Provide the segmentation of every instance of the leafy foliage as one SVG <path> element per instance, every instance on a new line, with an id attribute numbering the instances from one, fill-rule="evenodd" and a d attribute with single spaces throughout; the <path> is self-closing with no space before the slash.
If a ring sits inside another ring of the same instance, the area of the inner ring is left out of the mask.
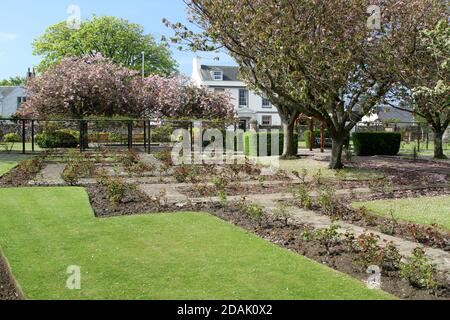
<path id="1" fill-rule="evenodd" d="M 136 70 L 140 70 L 142 63 L 142 52 L 146 53 L 145 65 L 146 75 L 155 74 L 166 76 L 172 75 L 177 72 L 177 66 L 171 55 L 170 51 L 162 44 L 157 44 L 152 36 L 145 34 L 142 26 L 131 23 L 126 20 L 108 16 L 100 17 L 94 17 L 89 21 L 83 21 L 79 30 L 69 29 L 64 21 L 49 27 L 44 34 L 33 42 L 34 54 L 44 57 L 38 68 L 39 72 L 44 72 L 67 57 L 82 57 L 88 55 L 94 56 L 99 53 L 120 65 Z"/>

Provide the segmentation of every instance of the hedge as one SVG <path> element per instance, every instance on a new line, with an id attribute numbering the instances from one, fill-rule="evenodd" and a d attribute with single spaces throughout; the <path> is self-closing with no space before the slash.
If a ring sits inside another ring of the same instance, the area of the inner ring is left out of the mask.
<path id="1" fill-rule="evenodd" d="M 400 150 L 401 142 L 402 138 L 401 133 L 389 132 L 355 132 L 352 137 L 356 156 L 363 156 L 386 155 L 397 155 Z"/>
<path id="2" fill-rule="evenodd" d="M 53 132 L 45 132 L 41 134 L 36 135 L 35 140 L 39 147 L 44 149 L 65 148 L 76 148 L 78 145 L 78 138 L 71 133 L 64 130 L 58 130 Z"/>
<path id="3" fill-rule="evenodd" d="M 284 146 L 284 133 L 278 133 L 279 139 L 279 152 L 276 154 L 272 154 L 272 145 L 271 147 L 272 136 L 271 138 L 272 133 L 268 132 L 260 133 L 252 132 L 248 132 L 244 134 L 244 154 L 247 156 L 277 156 L 282 155 Z M 293 144 L 298 147 L 298 135 L 294 133 Z M 267 150 L 267 154 L 260 154 L 261 147 L 263 151 Z"/>

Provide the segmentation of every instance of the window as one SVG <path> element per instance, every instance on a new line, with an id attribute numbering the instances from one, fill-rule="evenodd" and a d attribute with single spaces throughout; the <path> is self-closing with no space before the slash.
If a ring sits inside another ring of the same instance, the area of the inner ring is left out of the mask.
<path id="1" fill-rule="evenodd" d="M 244 89 L 239 89 L 239 107 L 248 107 L 248 90 Z"/>
<path id="2" fill-rule="evenodd" d="M 262 100 L 262 107 L 265 108 L 270 108 L 272 107 L 271 102 L 267 99 L 263 97 Z"/>
<path id="3" fill-rule="evenodd" d="M 221 71 L 214 71 L 212 72 L 213 80 L 216 81 L 222 81 L 223 79 L 223 72 Z"/>
<path id="4" fill-rule="evenodd" d="M 26 97 L 17 97 L 17 108 L 20 108 L 21 104 L 25 102 L 26 102 Z"/>
<path id="5" fill-rule="evenodd" d="M 265 126 L 271 126 L 272 124 L 272 116 L 262 116 L 262 125 Z"/>

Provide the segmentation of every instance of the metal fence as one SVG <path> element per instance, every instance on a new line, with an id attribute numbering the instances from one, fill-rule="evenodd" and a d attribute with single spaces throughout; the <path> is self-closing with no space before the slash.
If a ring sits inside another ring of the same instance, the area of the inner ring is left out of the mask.
<path id="1" fill-rule="evenodd" d="M 45 132 L 63 131 L 76 137 L 80 151 L 95 148 L 107 147 L 112 148 L 140 148 L 150 153 L 152 149 L 170 145 L 174 143 L 172 135 L 175 130 L 180 129 L 189 130 L 192 145 L 195 132 L 194 126 L 201 126 L 202 130 L 213 127 L 222 129 L 230 128 L 230 124 L 205 121 L 165 120 L 154 119 L 124 120 L 110 119 L 106 120 L 70 119 L 59 120 L 19 119 L 0 119 L 0 152 L 17 153 L 30 153 L 40 151 L 39 136 Z M 231 125 L 236 132 L 236 125 Z"/>

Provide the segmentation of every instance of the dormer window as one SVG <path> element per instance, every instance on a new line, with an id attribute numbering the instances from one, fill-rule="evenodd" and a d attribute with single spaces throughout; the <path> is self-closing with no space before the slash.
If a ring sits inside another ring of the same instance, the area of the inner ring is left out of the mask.
<path id="1" fill-rule="evenodd" d="M 222 81 L 223 79 L 223 72 L 221 71 L 213 71 L 212 74 L 213 80 L 216 81 Z"/>

